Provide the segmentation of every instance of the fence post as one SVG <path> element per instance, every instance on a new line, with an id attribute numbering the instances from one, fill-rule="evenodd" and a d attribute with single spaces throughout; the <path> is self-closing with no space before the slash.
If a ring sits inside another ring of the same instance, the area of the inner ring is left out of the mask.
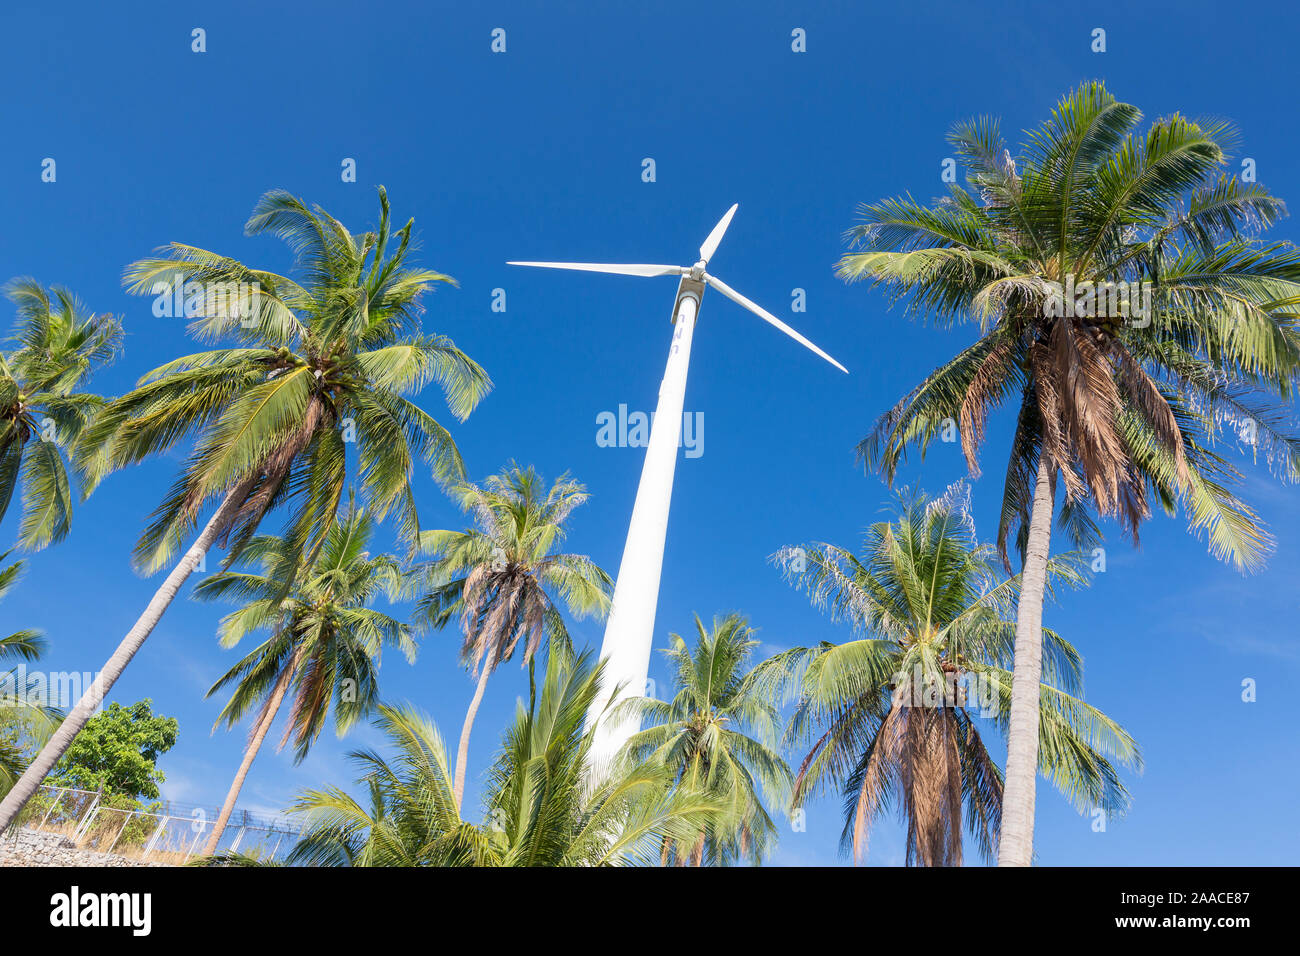
<path id="1" fill-rule="evenodd" d="M 129 813 L 128 813 L 124 822 L 114 840 L 104 852 L 111 853 L 114 848 L 137 811 L 135 808 Z"/>
<path id="2" fill-rule="evenodd" d="M 160 813 L 158 826 L 155 830 L 146 844 L 143 856 L 146 860 L 155 850 L 156 844 L 167 824 L 169 817 Z"/>
<path id="3" fill-rule="evenodd" d="M 64 793 L 60 788 L 54 800 L 51 804 L 45 815 L 42 819 L 39 829 L 43 830 L 50 815 L 61 800 L 62 800 Z M 49 789 L 56 789 L 54 788 L 46 788 Z"/>
<path id="4" fill-rule="evenodd" d="M 88 831 L 91 824 L 99 811 L 102 793 L 96 793 L 92 801 L 90 806 L 74 831 L 72 838 L 73 843 L 79 844 L 84 833 Z"/>
<path id="5" fill-rule="evenodd" d="M 203 836 L 206 830 L 206 825 L 204 828 L 196 832 L 194 840 L 190 844 L 186 851 L 183 863 L 187 863 L 194 853 L 194 850 Z"/>

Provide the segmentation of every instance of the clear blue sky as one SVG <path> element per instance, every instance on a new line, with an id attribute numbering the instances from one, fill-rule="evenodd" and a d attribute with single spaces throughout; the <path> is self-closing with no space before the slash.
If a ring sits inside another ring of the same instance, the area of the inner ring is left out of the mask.
<path id="1" fill-rule="evenodd" d="M 114 395 L 161 361 L 196 349 L 178 320 L 159 319 L 120 288 L 123 265 L 169 240 L 183 241 L 284 271 L 287 253 L 273 238 L 245 239 L 241 227 L 260 193 L 281 186 L 325 207 L 358 232 L 378 218 L 374 186 L 387 185 L 397 221 L 415 216 L 422 262 L 460 280 L 428 300 L 427 328 L 449 334 L 492 373 L 497 389 L 455 434 L 475 477 L 516 458 L 551 475 L 570 469 L 593 493 L 575 520 L 571 545 L 616 570 L 643 452 L 596 446 L 596 415 L 610 409 L 652 409 L 667 347 L 673 281 L 511 270 L 507 258 L 685 262 L 732 202 L 741 207 L 712 266 L 731 285 L 790 321 L 853 371 L 846 377 L 715 294 L 705 297 L 685 406 L 704 415 L 704 455 L 679 463 L 656 634 L 689 629 L 693 612 L 745 611 L 771 648 L 846 637 L 781 582 L 766 557 L 781 546 L 815 538 L 852 546 L 890 497 L 881 482 L 854 466 L 853 447 L 877 414 L 965 341 L 964 334 L 911 325 L 876 293 L 842 285 L 831 272 L 858 203 L 896 194 L 938 195 L 948 126 L 972 113 L 1000 114 L 1008 135 L 1039 122 L 1065 89 L 1095 77 L 1153 118 L 1177 111 L 1233 119 L 1265 185 L 1299 202 L 1300 153 L 1293 133 L 1295 12 L 1280 2 L 1217 11 L 1206 3 L 1077 5 L 930 3 L 523 4 L 371 3 L 313 3 L 296 12 L 261 4 L 64 4 L 3 15 L 0 277 L 27 275 L 73 287 L 93 309 L 125 316 L 126 355 L 94 385 Z M 1251 473 L 1251 495 L 1281 542 L 1267 571 L 1247 579 L 1213 561 L 1179 519 L 1155 518 L 1136 551 L 1110 530 L 1108 571 L 1048 616 L 1086 655 L 1088 698 L 1127 725 L 1145 748 L 1146 774 L 1129 778 L 1134 810 L 1101 834 L 1040 782 L 1037 844 L 1043 864 L 1292 864 L 1300 847 L 1293 815 L 1300 754 L 1288 699 L 1300 677 L 1294 582 L 1300 566 L 1300 512 L 1295 491 L 1273 484 L 1262 468 Z M 76 514 L 71 539 L 32 558 L 27 579 L 3 605 L 4 622 L 46 630 L 49 670 L 96 670 L 157 586 L 129 570 L 131 546 L 178 464 L 166 459 L 113 476 Z M 118 701 L 152 697 L 159 711 L 180 718 L 181 740 L 162 762 L 172 799 L 218 804 L 240 757 L 244 732 L 208 734 L 219 705 L 201 695 L 234 658 L 214 641 L 216 609 L 179 599 L 113 693 Z M 415 700 L 454 738 L 472 689 L 450 633 L 430 635 L 414 668 L 393 654 L 381 671 L 387 698 Z M 341 742 L 328 733 L 302 765 L 268 751 L 259 758 L 241 800 L 249 809 L 280 809 L 300 787 L 350 781 L 345 751 L 377 739 L 367 727 Z M 783 834 L 777 863 L 837 862 L 840 802 L 830 797 L 810 807 L 807 832 Z M 492 679 L 473 741 L 473 772 L 483 768 L 526 680 L 513 663 Z M 975 486 L 976 521 L 991 536 L 1009 423 L 992 422 L 987 477 Z M 903 478 L 937 492 L 964 473 L 958 446 L 943 446 Z M 427 526 L 459 521 L 426 474 L 416 485 Z M 901 833 L 890 823 L 874 833 L 871 862 L 901 863 Z M 1107 53 L 1090 53 L 1092 28 L 1107 30 Z M 790 314 L 792 289 L 806 289 L 807 313 Z M 191 53 L 192 28 L 206 29 L 207 53 Z M 1258 681 L 1258 702 L 1240 701 L 1242 679 Z M 57 160 L 57 183 L 40 182 L 43 158 Z M 357 183 L 340 182 L 343 158 L 357 160 Z M 490 52 L 490 31 L 505 28 L 507 52 Z M 807 53 L 791 52 L 792 29 L 806 29 Z M 600 628 L 578 624 L 578 640 L 599 644 Z M 492 289 L 506 289 L 507 312 L 491 312 Z M 641 182 L 643 158 L 656 160 L 657 182 Z M 14 538 L 14 515 L 0 529 L 0 544 Z M 1294 220 L 1272 232 L 1295 240 Z M 423 404 L 442 415 L 432 389 Z"/>

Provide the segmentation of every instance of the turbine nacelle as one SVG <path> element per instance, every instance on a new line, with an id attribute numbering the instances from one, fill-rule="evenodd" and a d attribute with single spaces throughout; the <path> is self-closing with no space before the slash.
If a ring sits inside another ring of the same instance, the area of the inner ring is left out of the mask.
<path id="1" fill-rule="evenodd" d="M 682 276 L 678 297 L 687 292 L 695 292 L 698 299 L 705 285 L 711 285 L 722 294 L 765 321 L 847 374 L 848 370 L 834 358 L 782 321 L 704 270 L 716 251 L 739 205 L 734 203 L 709 234 L 700 248 L 700 258 L 692 267 L 646 264 L 611 264 L 523 261 L 511 261 L 506 264 L 512 265 L 594 272 L 642 277 Z"/>

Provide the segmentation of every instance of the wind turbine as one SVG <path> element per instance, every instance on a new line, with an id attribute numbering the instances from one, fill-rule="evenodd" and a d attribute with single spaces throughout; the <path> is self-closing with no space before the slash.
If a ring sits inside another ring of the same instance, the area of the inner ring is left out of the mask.
<path id="1" fill-rule="evenodd" d="M 647 678 L 674 474 L 682 425 L 684 397 L 692 338 L 704 290 L 708 285 L 778 329 L 847 374 L 845 367 L 794 329 L 705 271 L 739 206 L 733 204 L 700 246 L 700 258 L 693 266 L 514 261 L 510 265 L 604 273 L 642 277 L 681 276 L 673 311 L 674 331 L 614 593 L 600 654 L 606 666 L 601 689 L 587 716 L 588 729 L 596 725 L 591 755 L 594 768 L 603 768 L 640 726 L 635 717 L 595 722 L 609 703 L 643 694 Z"/>

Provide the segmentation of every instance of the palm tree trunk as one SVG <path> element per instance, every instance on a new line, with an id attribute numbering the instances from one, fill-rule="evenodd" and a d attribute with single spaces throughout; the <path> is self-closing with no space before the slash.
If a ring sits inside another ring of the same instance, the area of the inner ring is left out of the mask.
<path id="1" fill-rule="evenodd" d="M 211 835 L 203 851 L 204 857 L 215 854 L 222 835 L 234 808 L 246 777 L 282 704 L 293 675 L 297 669 L 301 653 L 301 647 L 294 654 L 288 666 L 277 681 L 253 736 L 246 748 L 243 759 L 230 788 Z"/>
<path id="2" fill-rule="evenodd" d="M 998 866 L 1028 866 L 1032 863 L 1036 781 L 1038 758 L 1041 665 L 1042 651 L 1042 614 L 1054 503 L 1053 469 L 1044 457 L 1040 456 L 1031 514 L 1018 606 L 1008 736 L 1008 753 L 1003 796 Z"/>
<path id="3" fill-rule="evenodd" d="M 705 832 L 701 831 L 698 839 L 693 849 L 691 857 L 691 866 L 696 867 L 702 867 L 705 847 L 706 837 Z"/>
<path id="4" fill-rule="evenodd" d="M 468 709 L 459 742 L 454 780 L 454 798 L 458 811 L 462 803 L 467 764 L 469 741 L 473 723 L 484 693 L 488 677 L 492 669 L 484 662 L 475 693 Z"/>
<path id="5" fill-rule="evenodd" d="M 158 623 L 181 587 L 238 509 L 255 478 L 242 483 L 230 492 L 192 545 L 155 593 L 145 610 L 105 664 L 98 677 L 85 692 L 0 804 L 0 830 L 6 829 L 33 795 L 92 715 L 98 710 L 107 694 Z"/>

